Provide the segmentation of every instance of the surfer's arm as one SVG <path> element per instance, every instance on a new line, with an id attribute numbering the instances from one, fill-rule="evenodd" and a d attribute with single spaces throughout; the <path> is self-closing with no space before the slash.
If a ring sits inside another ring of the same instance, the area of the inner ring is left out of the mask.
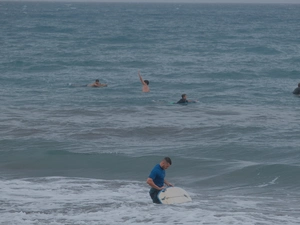
<path id="1" fill-rule="evenodd" d="M 143 79 L 141 75 L 140 76 L 140 71 L 138 71 L 138 75 L 140 80 L 143 85 L 147 85 L 146 84 Z"/>
<path id="2" fill-rule="evenodd" d="M 97 87 L 99 86 L 95 83 L 93 83 L 87 86 L 93 87 Z"/>
<path id="3" fill-rule="evenodd" d="M 148 178 L 146 182 L 147 182 L 148 185 L 155 189 L 160 190 L 164 189 L 164 187 L 159 187 L 156 185 L 155 184 L 153 181 L 153 179 L 149 178 Z"/>
<path id="4" fill-rule="evenodd" d="M 169 183 L 165 178 L 164 183 L 168 186 L 174 186 L 170 183 Z"/>

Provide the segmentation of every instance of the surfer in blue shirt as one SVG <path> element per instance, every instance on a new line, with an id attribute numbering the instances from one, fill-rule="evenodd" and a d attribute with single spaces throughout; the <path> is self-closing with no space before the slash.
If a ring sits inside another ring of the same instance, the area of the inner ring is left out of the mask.
<path id="1" fill-rule="evenodd" d="M 194 102 L 194 103 L 198 101 L 191 100 L 187 100 L 187 95 L 186 94 L 182 94 L 182 98 L 176 103 L 179 104 L 184 104 L 185 103 Z"/>
<path id="2" fill-rule="evenodd" d="M 153 168 L 147 180 L 147 185 L 148 183 L 151 187 L 150 191 L 149 192 L 150 196 L 152 199 L 153 203 L 161 204 L 161 203 L 157 197 L 158 194 L 161 189 L 162 191 L 165 187 L 164 184 L 166 184 L 168 186 L 173 186 L 172 184 L 168 182 L 165 178 L 165 171 L 172 163 L 171 159 L 169 157 L 165 157 L 162 161 Z"/>

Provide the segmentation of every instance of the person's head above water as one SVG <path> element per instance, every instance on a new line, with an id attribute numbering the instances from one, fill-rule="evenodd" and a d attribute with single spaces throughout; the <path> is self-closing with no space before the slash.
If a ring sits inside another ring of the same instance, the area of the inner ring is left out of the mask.
<path id="1" fill-rule="evenodd" d="M 182 99 L 186 99 L 186 94 L 183 94 L 181 95 Z"/>
<path id="2" fill-rule="evenodd" d="M 99 79 L 96 79 L 95 82 L 98 83 L 99 83 Z"/>
<path id="3" fill-rule="evenodd" d="M 144 80 L 144 82 L 148 85 L 149 85 L 149 81 L 148 80 Z"/>

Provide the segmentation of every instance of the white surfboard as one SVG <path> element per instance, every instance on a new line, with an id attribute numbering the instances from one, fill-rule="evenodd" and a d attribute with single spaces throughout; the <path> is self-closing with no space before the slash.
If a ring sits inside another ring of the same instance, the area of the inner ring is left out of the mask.
<path id="1" fill-rule="evenodd" d="M 191 197 L 189 195 L 186 191 L 181 188 L 177 187 L 167 187 L 159 192 L 158 197 L 162 204 L 175 204 L 188 202 L 192 201 Z"/>

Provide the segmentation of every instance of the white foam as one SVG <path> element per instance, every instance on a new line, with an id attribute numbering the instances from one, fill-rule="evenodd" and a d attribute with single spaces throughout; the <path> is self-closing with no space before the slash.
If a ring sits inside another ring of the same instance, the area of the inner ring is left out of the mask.
<path id="1" fill-rule="evenodd" d="M 276 184 L 276 181 L 280 178 L 278 177 L 275 178 L 271 181 L 267 183 L 263 183 L 263 184 L 256 186 L 260 188 L 267 187 L 267 186 Z"/>
<path id="2" fill-rule="evenodd" d="M 205 224 L 287 224 L 291 225 L 300 222 L 297 218 L 274 211 L 272 213 L 272 207 L 267 210 L 259 207 L 261 203 L 271 199 L 252 199 L 251 197 L 231 196 L 203 196 L 191 193 L 194 202 L 177 205 L 157 205 L 152 203 L 148 194 L 149 188 L 144 182 L 130 181 L 112 181 L 91 179 L 52 177 L 50 178 L 42 178 L 15 180 L 4 180 L 0 181 L 1 192 L 0 201 L 2 204 L 1 209 L 0 224 L 45 224 L 58 225 L 65 224 L 92 225 L 107 224 L 111 225 L 116 224 L 186 224 L 184 225 Z"/>

